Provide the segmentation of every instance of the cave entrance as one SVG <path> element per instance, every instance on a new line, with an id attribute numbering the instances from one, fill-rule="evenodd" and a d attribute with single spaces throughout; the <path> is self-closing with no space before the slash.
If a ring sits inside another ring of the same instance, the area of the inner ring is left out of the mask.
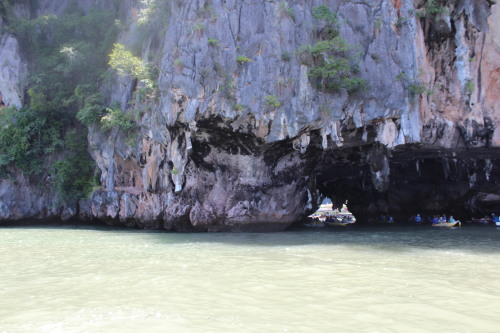
<path id="1" fill-rule="evenodd" d="M 346 147 L 324 152 L 314 170 L 314 190 L 326 197 L 333 199 L 334 207 L 338 208 L 344 202 L 348 200 L 349 211 L 356 216 L 357 224 L 376 222 L 389 223 L 394 222 L 405 223 L 418 213 L 422 216 L 451 215 L 461 220 L 468 220 L 474 217 L 488 215 L 498 212 L 500 192 L 495 183 L 500 177 L 500 149 L 482 148 L 474 151 L 451 149 L 438 149 L 413 145 L 400 146 L 389 151 L 379 145 L 367 145 L 359 147 Z"/>

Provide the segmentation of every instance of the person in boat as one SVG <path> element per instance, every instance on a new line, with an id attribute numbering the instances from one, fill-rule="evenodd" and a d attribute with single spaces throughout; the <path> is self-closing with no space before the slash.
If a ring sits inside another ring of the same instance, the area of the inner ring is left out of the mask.
<path id="1" fill-rule="evenodd" d="M 422 221 L 422 220 L 419 214 L 417 214 L 415 218 L 415 223 L 421 223 Z"/>
<path id="2" fill-rule="evenodd" d="M 438 219 L 437 215 L 434 215 L 433 219 L 432 220 L 432 224 L 438 224 L 439 222 L 439 217 Z"/>
<path id="3" fill-rule="evenodd" d="M 497 227 L 500 226 L 500 217 L 497 215 L 493 214 L 493 224 L 494 222 Z"/>
<path id="4" fill-rule="evenodd" d="M 394 223 L 394 219 L 393 216 L 389 216 L 388 221 L 388 223 Z"/>
<path id="5" fill-rule="evenodd" d="M 454 223 L 458 221 L 455 221 L 455 218 L 454 220 L 453 216 L 450 215 L 450 217 L 448 221 L 450 223 Z"/>

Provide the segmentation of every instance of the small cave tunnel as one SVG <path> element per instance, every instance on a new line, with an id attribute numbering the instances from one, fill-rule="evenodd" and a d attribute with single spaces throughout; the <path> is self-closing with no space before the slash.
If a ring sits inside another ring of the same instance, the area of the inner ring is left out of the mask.
<path id="1" fill-rule="evenodd" d="M 466 149 L 461 151 L 441 149 L 416 145 L 407 145 L 392 149 L 387 149 L 378 143 L 370 145 L 332 149 L 324 152 L 314 171 L 316 189 L 325 197 L 332 199 L 335 208 L 340 208 L 347 200 L 349 210 L 356 217 L 358 225 L 382 220 L 382 216 L 392 216 L 396 222 L 408 223 L 411 216 L 419 214 L 424 218 L 445 214 L 466 221 L 495 213 L 500 213 L 500 150 L 488 148 Z"/>

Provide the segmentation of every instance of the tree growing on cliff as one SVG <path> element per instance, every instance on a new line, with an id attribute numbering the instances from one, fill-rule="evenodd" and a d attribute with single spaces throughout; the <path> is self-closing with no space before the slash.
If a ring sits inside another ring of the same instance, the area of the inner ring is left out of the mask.
<path id="1" fill-rule="evenodd" d="M 110 130 L 115 127 L 118 127 L 125 132 L 130 130 L 135 127 L 135 123 L 124 111 L 117 107 L 110 107 L 106 109 L 106 115 L 101 118 L 101 125 L 103 130 Z"/>
<path id="2" fill-rule="evenodd" d="M 296 53 L 301 61 L 310 67 L 308 74 L 311 77 L 316 88 L 325 92 L 333 92 L 343 88 L 349 92 L 366 88 L 366 81 L 356 76 L 359 67 L 360 57 L 353 47 L 346 42 L 339 34 L 339 22 L 336 14 L 327 7 L 323 5 L 313 9 L 313 15 L 322 25 L 319 26 L 319 35 L 323 38 L 313 45 L 302 45 Z"/>
<path id="3" fill-rule="evenodd" d="M 119 75 L 126 76 L 131 76 L 139 81 L 139 88 L 136 95 L 142 102 L 146 102 L 149 99 L 156 97 L 157 87 L 156 78 L 157 74 L 155 68 L 150 64 L 145 62 L 140 58 L 133 55 L 131 51 L 126 50 L 125 46 L 116 42 L 112 51 L 109 56 L 109 65 L 116 70 Z"/>
<path id="4" fill-rule="evenodd" d="M 335 91 L 339 89 L 345 89 L 348 91 L 352 91 L 365 88 L 366 84 L 365 80 L 355 76 L 359 61 L 359 57 L 346 42 L 342 37 L 338 36 L 330 40 L 317 42 L 312 48 L 311 52 L 315 61 L 316 65 L 311 68 L 308 75 L 316 80 L 317 87 L 321 90 L 328 92 Z"/>

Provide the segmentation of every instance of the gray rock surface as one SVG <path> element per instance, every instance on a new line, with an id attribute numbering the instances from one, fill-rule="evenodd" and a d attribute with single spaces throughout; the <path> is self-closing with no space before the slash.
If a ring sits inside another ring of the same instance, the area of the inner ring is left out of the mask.
<path id="1" fill-rule="evenodd" d="M 17 40 L 10 33 L 0 34 L 0 57 L 1 61 L 0 66 L 0 105 L 5 107 L 12 106 L 18 109 L 22 107 L 23 103 L 23 96 L 26 83 L 27 67 L 21 58 Z M 0 18 L 0 25 L 2 24 Z"/>
<path id="2" fill-rule="evenodd" d="M 36 184 L 32 184 L 29 178 L 18 172 L 14 171 L 9 179 L 4 179 L 0 180 L 0 221 L 9 220 L 28 220 L 32 219 L 45 220 L 57 219 L 68 220 L 73 218 L 77 213 L 77 207 L 71 206 L 65 206 L 60 203 L 56 194 L 49 187 L 47 182 Z"/>

